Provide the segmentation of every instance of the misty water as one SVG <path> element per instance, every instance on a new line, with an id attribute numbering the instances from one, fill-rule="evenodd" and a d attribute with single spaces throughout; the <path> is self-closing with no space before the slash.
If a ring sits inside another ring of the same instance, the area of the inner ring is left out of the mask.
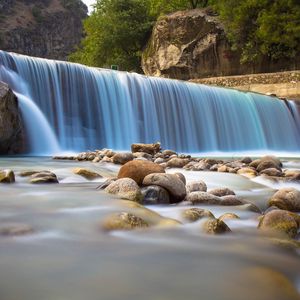
<path id="1" fill-rule="evenodd" d="M 275 246 L 257 232 L 257 218 L 260 214 L 248 211 L 243 207 L 199 206 L 210 209 L 217 217 L 226 212 L 233 212 L 239 215 L 241 219 L 227 221 L 232 233 L 219 236 L 209 236 L 202 233 L 199 222 L 187 224 L 172 228 L 152 228 L 127 232 L 116 231 L 112 233 L 104 232 L 101 227 L 101 223 L 106 216 L 114 212 L 127 211 L 134 212 L 134 209 L 124 206 L 120 200 L 96 188 L 105 178 L 94 181 L 88 181 L 82 177 L 72 173 L 72 169 L 79 166 L 93 169 L 105 177 L 115 176 L 118 170 L 118 166 L 108 163 L 94 164 L 89 162 L 57 161 L 50 158 L 16 157 L 12 158 L 1 158 L 1 169 L 10 168 L 14 170 L 16 175 L 16 184 L 1 185 L 0 210 L 0 224 L 23 223 L 33 226 L 34 233 L 17 237 L 0 237 L 0 299 L 7 300 L 21 299 L 26 300 L 63 300 L 103 299 L 107 300 L 126 299 L 260 299 L 269 300 L 298 299 L 299 295 L 290 292 L 290 284 L 300 290 L 300 265 L 299 252 Z M 202 179 L 207 183 L 208 189 L 224 186 L 232 189 L 240 196 L 254 203 L 262 209 L 266 208 L 266 202 L 276 187 L 263 179 L 250 180 L 244 177 L 233 174 L 185 171 L 186 180 Z M 19 172 L 32 169 L 53 171 L 58 177 L 60 184 L 36 185 L 30 184 L 28 178 L 18 176 Z M 164 206 L 147 206 L 163 216 L 180 220 L 180 211 L 188 207 L 181 204 Z M 300 161 L 290 160 L 284 164 L 290 168 L 300 169 Z M 167 172 L 177 172 L 175 168 Z M 293 185 L 300 190 L 300 185 Z"/>

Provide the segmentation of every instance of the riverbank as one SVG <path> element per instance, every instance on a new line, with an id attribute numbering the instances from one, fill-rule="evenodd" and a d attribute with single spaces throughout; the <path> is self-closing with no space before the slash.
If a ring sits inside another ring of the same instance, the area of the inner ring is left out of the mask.
<path id="1" fill-rule="evenodd" d="M 272 73 L 254 74 L 235 76 L 215 77 L 211 78 L 195 79 L 190 81 L 194 82 L 209 85 L 226 87 L 233 88 L 245 91 L 249 91 L 256 92 L 264 94 L 273 94 L 279 97 L 284 98 L 295 100 L 300 100 L 300 70 L 292 71 Z"/>

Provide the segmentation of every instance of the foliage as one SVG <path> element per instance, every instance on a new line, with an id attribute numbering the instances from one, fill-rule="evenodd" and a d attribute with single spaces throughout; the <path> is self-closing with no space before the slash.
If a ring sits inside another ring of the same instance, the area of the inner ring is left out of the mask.
<path id="1" fill-rule="evenodd" d="M 216 1 L 215 8 L 218 12 L 225 23 L 228 33 L 228 37 L 232 44 L 234 50 L 240 49 L 242 54 L 240 62 L 254 62 L 260 60 L 264 55 L 273 60 L 284 58 L 294 58 L 300 50 L 300 5 L 298 0 L 228 0 L 226 1 Z"/>
<path id="2" fill-rule="evenodd" d="M 155 19 L 149 15 L 148 7 L 148 0 L 97 0 L 94 11 L 84 24 L 85 30 L 87 35 L 82 44 L 82 48 L 70 56 L 71 60 L 94 66 L 102 66 L 119 65 L 120 69 L 125 70 L 131 70 L 140 71 L 140 63 L 141 51 L 146 42 L 149 37 L 153 23 Z"/>

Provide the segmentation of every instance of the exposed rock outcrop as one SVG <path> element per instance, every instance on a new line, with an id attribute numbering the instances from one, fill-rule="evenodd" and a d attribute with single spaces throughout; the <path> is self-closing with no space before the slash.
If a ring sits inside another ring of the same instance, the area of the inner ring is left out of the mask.
<path id="1" fill-rule="evenodd" d="M 87 7 L 79 0 L 1 0 L 0 7 L 0 47 L 2 50 L 9 51 L 32 56 L 55 59 L 65 60 L 78 44 L 83 36 L 83 30 L 82 21 L 87 15 Z"/>
<path id="2" fill-rule="evenodd" d="M 239 52 L 233 52 L 228 41 L 222 24 L 215 15 L 211 15 L 210 10 L 193 9 L 195 10 L 181 11 L 161 17 L 154 26 L 151 38 L 143 54 L 142 63 L 142 67 L 146 75 L 159 76 L 186 80 L 187 79 L 200 78 L 218 76 L 235 75 L 255 73 L 272 72 L 280 70 L 289 70 L 300 67 L 300 60 L 271 62 L 267 58 L 255 64 L 245 64 L 241 65 Z"/>
<path id="3" fill-rule="evenodd" d="M 8 85 L 0 81 L 0 154 L 10 154 L 17 153 L 21 151 L 23 146 L 23 136 L 22 123 L 18 105 L 17 99 Z"/>

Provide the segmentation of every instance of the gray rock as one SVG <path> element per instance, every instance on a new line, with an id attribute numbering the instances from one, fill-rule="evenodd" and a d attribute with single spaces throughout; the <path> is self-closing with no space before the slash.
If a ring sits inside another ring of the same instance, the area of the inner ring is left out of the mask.
<path id="1" fill-rule="evenodd" d="M 199 181 L 192 181 L 187 183 L 186 188 L 187 193 L 196 192 L 194 191 L 199 191 L 206 192 L 207 190 L 207 186 L 205 182 L 201 180 L 197 180 Z"/>
<path id="2" fill-rule="evenodd" d="M 235 195 L 235 192 L 233 191 L 228 188 L 215 188 L 217 189 L 210 190 L 209 193 L 211 194 L 219 197 L 231 195 Z"/>
<path id="3" fill-rule="evenodd" d="M 192 203 L 193 205 L 200 204 L 213 205 L 217 205 L 221 203 L 221 199 L 218 197 L 210 194 L 206 192 L 201 192 L 197 191 L 187 194 L 186 199 L 186 200 Z"/>
<path id="4" fill-rule="evenodd" d="M 170 202 L 170 198 L 169 194 L 167 190 L 157 185 L 152 185 L 144 187 L 141 188 L 141 192 L 143 196 L 143 204 L 147 205 L 152 204 L 169 204 Z"/>

